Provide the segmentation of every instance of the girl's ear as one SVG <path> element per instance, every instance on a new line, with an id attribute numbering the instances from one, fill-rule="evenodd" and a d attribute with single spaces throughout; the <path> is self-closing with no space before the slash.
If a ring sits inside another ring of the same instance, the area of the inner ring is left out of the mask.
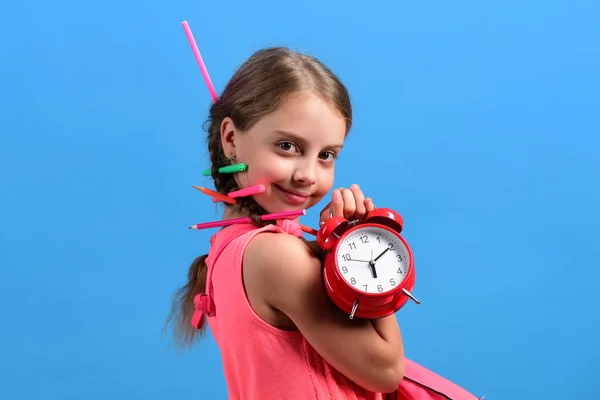
<path id="1" fill-rule="evenodd" d="M 232 158 L 236 153 L 236 131 L 237 131 L 232 119 L 229 117 L 225 117 L 220 126 L 220 130 L 221 142 L 224 153 L 227 158 Z"/>

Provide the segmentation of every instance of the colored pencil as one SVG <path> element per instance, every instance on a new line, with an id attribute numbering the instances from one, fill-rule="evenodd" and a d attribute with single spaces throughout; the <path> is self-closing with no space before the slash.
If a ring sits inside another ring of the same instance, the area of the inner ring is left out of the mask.
<path id="1" fill-rule="evenodd" d="M 310 234 L 316 237 L 318 233 L 318 231 L 314 229 L 301 224 L 301 228 L 303 232 Z"/>
<path id="2" fill-rule="evenodd" d="M 226 202 L 230 204 L 236 204 L 236 200 L 227 196 L 209 189 L 204 187 L 194 186 L 193 187 L 205 194 L 210 196 L 214 198 L 217 198 L 222 201 Z"/>
<path id="3" fill-rule="evenodd" d="M 207 87 L 214 103 L 219 99 L 217 95 L 202 57 L 188 23 L 187 21 L 183 21 L 182 25 L 195 57 L 197 62 L 199 66 Z"/>
<path id="4" fill-rule="evenodd" d="M 252 222 L 252 219 L 248 217 L 244 217 L 240 218 L 237 218 L 225 220 L 221 220 L 203 223 L 196 224 L 189 227 L 189 229 L 199 230 L 204 229 L 227 226 L 234 224 L 247 223 Z M 306 214 L 306 209 L 301 209 L 303 210 L 298 210 L 283 212 L 274 213 L 261 215 L 260 219 L 264 221 L 279 219 L 290 218 L 301 216 Z"/>
<path id="5" fill-rule="evenodd" d="M 252 186 L 244 188 L 234 191 L 228 193 L 227 196 L 231 198 L 235 198 L 249 196 L 256 194 L 265 192 L 266 188 L 263 184 L 259 184 L 259 185 Z M 214 199 L 213 197 L 213 202 L 218 202 L 222 200 L 215 198 Z"/>

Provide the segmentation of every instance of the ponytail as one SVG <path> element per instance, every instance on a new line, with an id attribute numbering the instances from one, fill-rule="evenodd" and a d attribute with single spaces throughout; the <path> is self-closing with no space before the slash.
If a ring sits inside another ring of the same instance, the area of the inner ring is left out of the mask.
<path id="1" fill-rule="evenodd" d="M 207 254 L 196 258 L 189 267 L 187 284 L 178 289 L 173 296 L 172 307 L 165 325 L 166 327 L 172 320 L 174 323 L 174 331 L 173 335 L 176 341 L 181 347 L 190 346 L 192 345 L 197 336 L 201 336 L 206 330 L 206 318 L 199 329 L 194 328 L 191 324 L 192 316 L 195 308 L 194 303 L 194 296 L 200 293 L 204 293 L 206 286 L 208 268 L 206 262 Z"/>

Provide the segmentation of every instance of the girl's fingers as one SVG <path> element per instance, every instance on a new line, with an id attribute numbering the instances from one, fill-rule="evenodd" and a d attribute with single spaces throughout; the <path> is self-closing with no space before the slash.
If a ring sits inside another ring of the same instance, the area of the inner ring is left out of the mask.
<path id="1" fill-rule="evenodd" d="M 352 191 L 355 203 L 355 207 L 354 219 L 362 219 L 366 213 L 365 196 L 360 188 L 357 184 L 353 184 L 350 188 L 351 192 Z"/>
<path id="2" fill-rule="evenodd" d="M 343 205 L 342 216 L 347 219 L 355 215 L 357 205 L 355 200 L 354 193 L 349 189 L 343 188 L 340 190 L 342 197 L 343 201 Z"/>
<path id="3" fill-rule="evenodd" d="M 320 221 L 319 225 L 321 225 L 331 217 L 332 211 L 332 202 L 329 202 L 321 211 L 319 215 L 319 221 Z"/>
<path id="4" fill-rule="evenodd" d="M 331 216 L 344 216 L 344 199 L 343 195 L 342 190 L 338 189 L 336 189 L 332 192 L 331 211 Z"/>
<path id="5" fill-rule="evenodd" d="M 348 189 L 346 188 L 339 188 L 332 191 L 332 199 L 321 211 L 319 215 L 320 225 L 333 216 L 343 217 L 348 220 L 362 219 L 367 213 L 375 209 L 372 199 L 368 198 L 365 198 L 364 194 L 358 185 L 354 184 Z"/>
<path id="6" fill-rule="evenodd" d="M 365 203 L 366 213 L 368 213 L 374 210 L 375 208 L 375 206 L 371 198 L 367 198 L 366 200 L 365 198 Z"/>

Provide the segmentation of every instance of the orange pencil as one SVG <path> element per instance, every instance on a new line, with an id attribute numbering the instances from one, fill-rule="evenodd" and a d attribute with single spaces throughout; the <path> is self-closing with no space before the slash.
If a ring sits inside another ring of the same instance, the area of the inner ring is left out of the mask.
<path id="1" fill-rule="evenodd" d="M 228 203 L 231 204 L 236 204 L 236 200 L 232 198 L 204 187 L 194 186 L 192 186 L 203 193 L 212 197 Z"/>
<path id="2" fill-rule="evenodd" d="M 303 232 L 310 234 L 317 237 L 318 231 L 314 229 L 301 224 L 302 225 L 300 225 Z"/>

